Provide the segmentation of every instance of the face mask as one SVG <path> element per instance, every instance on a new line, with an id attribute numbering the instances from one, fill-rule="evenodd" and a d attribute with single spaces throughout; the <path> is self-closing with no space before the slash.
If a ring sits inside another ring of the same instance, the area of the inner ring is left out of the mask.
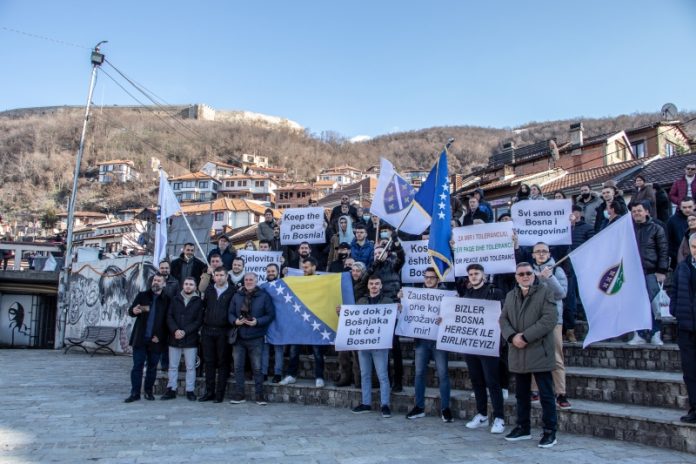
<path id="1" fill-rule="evenodd" d="M 384 239 L 388 239 L 390 235 L 389 232 L 380 232 L 380 238 Z"/>
<path id="2" fill-rule="evenodd" d="M 347 253 L 339 253 L 338 255 L 339 259 L 343 260 L 344 259 L 348 256 Z"/>
<path id="3" fill-rule="evenodd" d="M 246 249 L 247 250 L 253 251 L 254 249 L 254 247 L 252 246 L 247 246 Z"/>
<path id="4" fill-rule="evenodd" d="M 590 193 L 585 193 L 581 194 L 581 196 L 583 199 L 588 199 L 590 197 Z"/>
<path id="5" fill-rule="evenodd" d="M 605 209 L 603 213 L 603 214 L 605 218 L 605 219 L 609 219 L 609 214 L 607 210 Z"/>
<path id="6" fill-rule="evenodd" d="M 369 221 L 371 217 L 370 215 L 364 215 L 362 216 L 365 221 Z"/>

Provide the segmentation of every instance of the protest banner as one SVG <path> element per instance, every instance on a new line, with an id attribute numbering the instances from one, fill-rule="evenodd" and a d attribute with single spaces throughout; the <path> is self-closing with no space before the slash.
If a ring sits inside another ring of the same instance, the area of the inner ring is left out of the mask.
<path id="1" fill-rule="evenodd" d="M 451 297 L 442 298 L 440 314 L 442 321 L 439 327 L 436 348 L 442 350 L 460 353 L 487 356 L 499 356 L 500 334 L 499 320 L 501 312 L 500 301 L 472 299 Z"/>
<path id="2" fill-rule="evenodd" d="M 439 317 L 440 307 L 440 302 L 444 296 L 456 296 L 456 291 L 422 288 L 402 287 L 403 296 L 401 299 L 402 309 L 397 316 L 397 320 L 396 335 L 431 340 L 437 340 L 438 327 L 435 320 Z"/>
<path id="3" fill-rule="evenodd" d="M 245 272 L 254 272 L 258 277 L 258 283 L 260 284 L 266 281 L 266 268 L 268 264 L 275 263 L 280 269 L 280 259 L 283 252 L 277 251 L 264 251 L 242 250 L 237 250 L 237 256 L 242 258 L 245 262 L 244 269 Z"/>
<path id="4" fill-rule="evenodd" d="M 342 305 L 340 309 L 338 327 L 335 342 L 335 351 L 361 350 L 376 349 L 391 349 L 398 304 L 379 304 L 377 305 Z"/>
<path id="5" fill-rule="evenodd" d="M 325 243 L 325 233 L 324 224 L 325 220 L 324 209 L 320 207 L 313 207 L 309 208 L 289 208 L 284 210 L 282 220 L 280 226 L 280 237 L 282 245 L 296 245 L 303 242 L 314 243 Z"/>
<path id="6" fill-rule="evenodd" d="M 568 245 L 572 243 L 572 236 L 570 218 L 572 211 L 572 203 L 570 199 L 560 199 L 558 200 L 527 200 L 514 203 L 511 212 L 513 223 L 519 239 L 519 246 L 532 246 L 541 241 L 549 245 Z"/>
<path id="7" fill-rule="evenodd" d="M 428 240 L 418 240 L 416 241 L 402 241 L 401 243 L 405 256 L 405 261 L 401 271 L 401 275 L 402 283 L 423 283 L 425 269 L 432 266 L 428 252 Z M 455 282 L 455 272 L 449 272 L 445 278 L 444 282 Z"/>
<path id="8" fill-rule="evenodd" d="M 452 237 L 455 243 L 454 251 L 455 275 L 460 276 L 467 276 L 467 266 L 474 263 L 482 264 L 487 274 L 511 273 L 515 271 L 516 262 L 514 246 L 512 240 L 513 228 L 512 221 L 453 228 Z"/>

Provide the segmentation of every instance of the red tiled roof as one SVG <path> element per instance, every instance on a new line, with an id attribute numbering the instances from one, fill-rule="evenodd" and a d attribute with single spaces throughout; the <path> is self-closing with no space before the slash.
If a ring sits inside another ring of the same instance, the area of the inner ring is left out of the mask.
<path id="1" fill-rule="evenodd" d="M 600 184 L 608 180 L 613 179 L 627 173 L 629 171 L 642 165 L 646 160 L 640 159 L 638 160 L 631 160 L 606 166 L 591 169 L 578 172 L 570 173 L 545 185 L 542 186 L 543 193 L 551 193 L 560 190 L 565 190 L 574 188 L 584 184 Z"/>
<path id="2" fill-rule="evenodd" d="M 176 177 L 172 177 L 168 179 L 169 181 L 188 180 L 212 180 L 218 182 L 218 180 L 207 174 L 199 171 L 199 172 L 185 174 L 181 176 Z"/>

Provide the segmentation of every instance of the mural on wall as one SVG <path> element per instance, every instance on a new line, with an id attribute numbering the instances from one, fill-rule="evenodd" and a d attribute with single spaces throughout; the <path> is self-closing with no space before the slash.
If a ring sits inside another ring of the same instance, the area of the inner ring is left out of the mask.
<path id="1" fill-rule="evenodd" d="M 8 314 L 10 322 L 9 327 L 12 333 L 11 346 L 14 346 L 15 340 L 15 331 L 25 336 L 30 336 L 30 329 L 24 322 L 26 313 L 23 306 L 20 302 L 16 301 L 8 308 Z"/>
<path id="2" fill-rule="evenodd" d="M 73 271 L 70 277 L 70 285 L 69 304 L 64 337 L 79 337 L 86 326 L 111 326 L 120 328 L 119 336 L 110 348 L 117 352 L 131 352 L 128 343 L 133 322 L 126 312 L 138 292 L 147 288 L 147 284 L 156 271 L 151 262 L 152 256 L 137 256 L 95 261 L 87 263 L 77 263 L 73 265 Z"/>

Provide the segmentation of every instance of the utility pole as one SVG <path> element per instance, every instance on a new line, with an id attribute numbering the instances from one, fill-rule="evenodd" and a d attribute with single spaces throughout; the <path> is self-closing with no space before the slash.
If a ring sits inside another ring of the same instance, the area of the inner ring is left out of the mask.
<path id="1" fill-rule="evenodd" d="M 91 103 L 96 80 L 97 70 L 104 61 L 105 57 L 99 50 L 99 47 L 108 41 L 101 41 L 93 49 L 91 55 L 91 60 L 92 68 L 86 105 L 81 135 L 76 160 L 72 190 L 68 204 L 66 250 L 64 260 L 63 279 L 60 283 L 59 295 L 62 294 L 62 304 L 59 304 L 55 343 L 56 347 L 61 347 L 67 319 L 67 312 L 70 303 L 69 298 L 69 278 L 73 252 L 72 248 L 74 225 L 74 218 L 80 167 L 84 151 L 84 147 Z"/>

